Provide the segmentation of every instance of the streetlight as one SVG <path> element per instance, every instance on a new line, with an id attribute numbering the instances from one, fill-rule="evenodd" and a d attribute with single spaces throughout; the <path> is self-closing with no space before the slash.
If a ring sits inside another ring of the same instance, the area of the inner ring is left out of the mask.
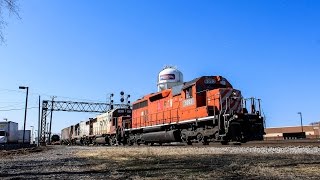
<path id="1" fill-rule="evenodd" d="M 28 91 L 29 87 L 23 86 L 19 86 L 19 89 L 26 89 L 26 96 L 25 109 L 24 124 L 23 139 L 23 143 L 24 145 L 25 137 L 25 131 L 26 123 L 27 111 L 28 97 Z"/>
<path id="2" fill-rule="evenodd" d="M 302 113 L 300 112 L 297 113 L 300 115 L 301 122 L 301 126 L 302 134 L 304 132 L 303 129 L 302 117 Z"/>
<path id="3" fill-rule="evenodd" d="M 33 144 L 33 138 L 34 140 L 33 134 L 34 136 L 33 132 L 34 130 L 34 126 L 29 126 L 32 128 L 31 133 L 31 144 Z"/>

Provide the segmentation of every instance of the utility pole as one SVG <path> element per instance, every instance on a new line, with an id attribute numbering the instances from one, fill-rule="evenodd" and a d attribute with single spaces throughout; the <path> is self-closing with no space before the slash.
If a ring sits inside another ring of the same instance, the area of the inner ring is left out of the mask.
<path id="1" fill-rule="evenodd" d="M 48 141 L 49 145 L 51 142 L 51 135 L 52 123 L 52 119 L 53 109 L 54 99 L 58 97 L 56 96 L 51 96 L 52 102 L 51 106 L 50 121 L 49 135 L 48 139 L 49 137 Z"/>
<path id="2" fill-rule="evenodd" d="M 37 136 L 38 132 L 38 130 L 35 130 L 34 135 L 34 141 L 37 145 L 38 147 L 38 143 L 39 139 Z M 38 141 L 36 141 L 37 138 Z"/>
<path id="3" fill-rule="evenodd" d="M 33 143 L 34 135 L 33 137 L 34 133 L 33 134 L 34 130 L 34 126 L 29 126 L 32 128 L 31 133 L 31 139 L 30 144 L 34 144 Z"/>
<path id="4" fill-rule="evenodd" d="M 38 134 L 37 137 L 38 137 L 37 146 L 40 146 L 40 134 L 42 130 L 40 126 L 41 122 L 41 112 L 40 105 L 41 107 L 40 102 L 41 98 L 39 95 L 39 99 L 38 104 L 39 102 L 38 107 L 38 132 L 37 130 Z"/>
<path id="5" fill-rule="evenodd" d="M 303 129 L 303 124 L 302 113 L 300 112 L 297 113 L 300 115 L 301 126 L 302 134 L 304 132 Z"/>
<path id="6" fill-rule="evenodd" d="M 27 113 L 28 99 L 28 91 L 29 87 L 23 86 L 19 86 L 19 89 L 26 89 L 26 94 L 25 109 L 24 122 L 23 137 L 23 145 L 25 141 L 25 133 L 26 125 Z"/>

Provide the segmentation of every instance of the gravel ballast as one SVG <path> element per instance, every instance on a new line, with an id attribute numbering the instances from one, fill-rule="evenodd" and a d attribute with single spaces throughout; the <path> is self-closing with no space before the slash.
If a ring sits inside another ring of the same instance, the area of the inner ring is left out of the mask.
<path id="1" fill-rule="evenodd" d="M 7 152 L 0 152 L 0 179 L 231 179 L 320 179 L 320 148 L 315 146 L 275 147 L 194 147 L 190 146 L 180 147 L 171 146 L 165 147 L 152 147 L 148 146 L 134 147 L 94 147 L 72 146 L 49 146 L 40 151 L 36 151 L 10 154 Z"/>

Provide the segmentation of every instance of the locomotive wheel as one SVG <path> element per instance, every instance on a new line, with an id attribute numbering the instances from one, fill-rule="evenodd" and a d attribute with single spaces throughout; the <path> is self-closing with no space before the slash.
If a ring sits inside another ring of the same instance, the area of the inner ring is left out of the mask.
<path id="1" fill-rule="evenodd" d="M 109 138 L 108 145 L 112 146 L 113 145 L 112 140 L 113 139 Z"/>
<path id="2" fill-rule="evenodd" d="M 186 134 L 182 133 L 181 134 L 181 138 L 182 142 L 187 142 L 187 138 Z"/>
<path id="3" fill-rule="evenodd" d="M 142 144 L 140 139 L 137 139 L 136 144 L 139 146 Z"/>
<path id="4" fill-rule="evenodd" d="M 187 142 L 187 145 L 192 145 L 192 143 L 189 139 Z"/>
<path id="5" fill-rule="evenodd" d="M 198 142 L 200 142 L 204 140 L 204 138 L 202 134 L 200 132 L 199 134 L 198 132 L 197 137 Z"/>

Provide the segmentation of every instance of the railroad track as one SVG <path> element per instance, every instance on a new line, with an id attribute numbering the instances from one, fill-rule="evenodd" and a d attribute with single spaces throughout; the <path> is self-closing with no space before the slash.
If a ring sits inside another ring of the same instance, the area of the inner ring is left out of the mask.
<path id="1" fill-rule="evenodd" d="M 298 146 L 319 146 L 320 148 L 320 140 L 275 140 L 273 141 L 252 141 L 245 143 L 240 143 L 242 144 L 236 143 L 230 143 L 227 145 L 222 145 L 219 143 L 218 142 L 214 143 L 211 143 L 207 146 L 212 147 L 225 147 L 232 146 L 251 147 L 275 147 Z M 199 143 L 194 143 L 193 146 L 202 146 L 207 147 Z M 181 144 L 181 146 L 184 146 L 184 144 Z M 185 146 L 187 146 L 186 144 Z"/>
<path id="2" fill-rule="evenodd" d="M 174 143 L 162 144 L 161 146 L 167 147 L 170 146 L 189 147 L 287 147 L 292 146 L 296 147 L 303 146 L 316 147 L 320 147 L 320 140 L 274 140 L 272 141 L 252 141 L 245 143 L 230 143 L 227 145 L 222 145 L 221 143 L 217 142 L 211 143 L 208 145 L 204 145 L 201 143 L 193 143 L 192 145 L 188 145 L 184 143 Z M 125 146 L 119 145 L 119 147 L 147 147 L 152 145 L 141 145 Z M 160 146 L 159 144 L 155 144 L 151 146 Z"/>
<path id="3" fill-rule="evenodd" d="M 161 145 L 161 146 L 166 147 L 319 147 L 320 149 L 320 140 L 275 140 L 273 141 L 252 141 L 245 143 L 240 144 L 234 143 L 230 143 L 227 145 L 221 145 L 219 142 L 211 143 L 208 145 L 204 145 L 201 143 L 193 143 L 193 145 L 187 145 L 183 143 L 175 143 L 165 144 Z M 3 150 L 5 149 L 0 150 L 1 153 L 10 154 L 23 154 L 27 152 L 35 152 L 42 151 L 41 148 L 31 147 L 27 148 L 15 149 L 9 150 L 11 149 Z M 120 145 L 117 147 L 142 147 L 140 148 L 147 147 L 152 147 L 150 146 L 152 145 L 141 145 L 125 146 Z M 161 147 L 157 143 L 151 146 Z M 47 145 L 47 147 L 56 146 L 58 145 Z M 106 148 L 111 146 L 105 146 Z"/>
<path id="4" fill-rule="evenodd" d="M 245 143 L 240 143 L 242 144 L 236 143 L 230 143 L 227 145 L 222 145 L 219 143 L 211 143 L 207 146 L 212 147 L 228 147 L 233 146 L 233 147 L 237 146 L 244 147 L 279 147 L 298 146 L 305 146 L 320 147 L 320 141 L 318 140 L 279 140 L 275 141 L 252 141 Z M 194 146 L 204 146 L 201 144 L 194 144 Z"/>

